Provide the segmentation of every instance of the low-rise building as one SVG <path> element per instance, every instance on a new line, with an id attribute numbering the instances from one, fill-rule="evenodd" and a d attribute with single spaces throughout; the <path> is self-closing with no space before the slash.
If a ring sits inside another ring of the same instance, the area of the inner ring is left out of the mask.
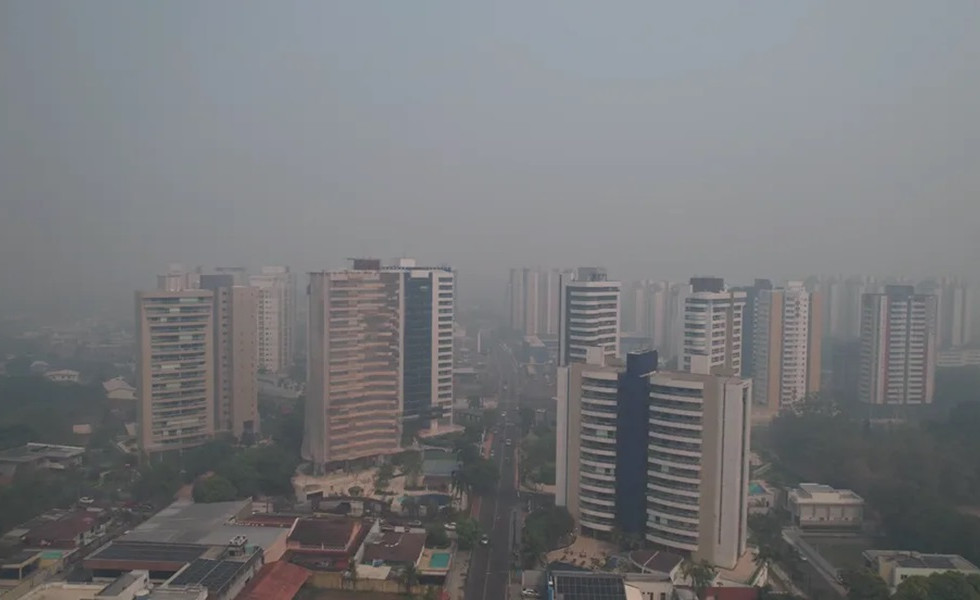
<path id="1" fill-rule="evenodd" d="M 863 523 L 864 500 L 853 491 L 844 489 L 839 490 L 827 485 L 812 483 L 802 483 L 788 493 L 787 504 L 794 525 L 802 529 L 842 530 L 851 529 L 860 529 Z"/>
<path id="2" fill-rule="evenodd" d="M 972 563 L 961 556 L 952 554 L 925 554 L 916 552 L 887 550 L 869 550 L 862 553 L 867 567 L 876 572 L 887 584 L 893 594 L 901 583 L 909 577 L 920 576 L 926 577 L 934 573 L 940 573 L 955 571 L 968 575 L 975 574 L 980 574 L 980 569 Z"/>
<path id="3" fill-rule="evenodd" d="M 371 522 L 343 517 L 341 518 L 320 518 L 298 519 L 288 534 L 286 560 L 294 564 L 315 570 L 345 570 L 350 562 L 359 560 L 364 540 L 370 532 L 380 531 L 380 525 L 378 521 Z"/>
<path id="4" fill-rule="evenodd" d="M 374 566 L 405 567 L 410 565 L 414 566 L 418 564 L 423 552 L 426 537 L 425 533 L 395 532 L 383 532 L 370 537 L 365 541 L 362 562 Z"/>
<path id="5" fill-rule="evenodd" d="M 0 484 L 8 483 L 19 469 L 66 470 L 81 465 L 85 451 L 83 447 L 36 443 L 29 443 L 23 446 L 0 451 Z"/>
<path id="6" fill-rule="evenodd" d="M 105 391 L 107 399 L 111 400 L 132 401 L 136 401 L 136 388 L 128 383 L 121 377 L 116 377 L 103 382 L 102 385 Z"/>
<path id="7" fill-rule="evenodd" d="M 79 383 L 80 372 L 69 369 L 60 369 L 45 372 L 44 377 L 50 381 L 58 383 Z"/>

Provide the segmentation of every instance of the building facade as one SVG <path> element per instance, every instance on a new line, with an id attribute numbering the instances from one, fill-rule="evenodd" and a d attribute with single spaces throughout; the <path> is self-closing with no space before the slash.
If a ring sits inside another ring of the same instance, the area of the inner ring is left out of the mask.
<path id="1" fill-rule="evenodd" d="M 649 377 L 657 368 L 657 352 L 648 350 L 627 355 L 625 363 L 606 357 L 600 348 L 590 348 L 586 361 L 558 369 L 558 413 L 556 471 L 556 504 L 567 508 L 575 520 L 582 535 L 610 540 L 614 530 L 638 535 L 642 533 L 645 519 L 647 416 Z"/>
<path id="2" fill-rule="evenodd" d="M 249 285 L 259 291 L 259 301 L 257 315 L 258 342 L 257 346 L 258 366 L 263 372 L 285 374 L 293 364 L 294 346 L 294 329 L 296 317 L 296 282 L 293 274 L 287 266 L 262 267 L 260 274 L 249 276 Z"/>
<path id="3" fill-rule="evenodd" d="M 851 490 L 835 489 L 827 485 L 812 483 L 802 483 L 787 494 L 787 505 L 793 524 L 803 530 L 822 530 L 827 531 L 860 529 L 863 523 L 864 509 L 864 500 Z"/>
<path id="4" fill-rule="evenodd" d="M 236 284 L 236 275 L 231 273 L 200 276 L 200 285 L 213 293 L 213 344 L 215 377 L 214 392 L 215 432 L 229 432 L 237 438 L 255 435 L 259 430 L 258 399 L 258 334 L 257 330 L 259 297 L 259 289 Z"/>
<path id="5" fill-rule="evenodd" d="M 402 316 L 404 333 L 401 354 L 403 361 L 403 419 L 425 429 L 434 429 L 452 424 L 454 343 L 455 275 L 451 267 L 419 267 L 413 259 L 401 259 L 398 265 L 383 268 L 384 272 L 397 274 L 401 279 L 400 287 L 403 291 Z"/>
<path id="6" fill-rule="evenodd" d="M 731 569 L 746 550 L 748 502 L 751 406 L 751 381 L 737 377 L 677 372 L 657 372 L 650 377 L 650 391 L 646 539 L 652 543 L 692 554 L 693 558 Z"/>
<path id="7" fill-rule="evenodd" d="M 683 356 L 681 371 L 706 374 L 721 371 L 737 373 L 741 372 L 743 318 L 746 295 L 744 291 L 726 289 L 722 278 L 700 277 L 691 279 L 691 294 L 685 299 Z"/>
<path id="8" fill-rule="evenodd" d="M 912 286 L 889 285 L 883 293 L 865 294 L 862 303 L 860 380 L 858 391 L 860 401 L 871 404 L 907 405 L 932 403 L 936 355 L 936 297 L 930 294 L 917 294 Z"/>
<path id="9" fill-rule="evenodd" d="M 753 384 L 754 404 L 772 414 L 778 413 L 781 408 L 797 402 L 820 389 L 822 338 L 823 333 L 821 299 L 820 292 L 808 292 L 801 282 L 791 282 L 784 288 L 759 290 L 754 300 L 752 352 L 753 360 Z"/>
<path id="10" fill-rule="evenodd" d="M 557 333 L 559 296 L 560 270 L 556 269 L 525 268 L 510 269 L 508 289 L 509 328 L 526 336 L 553 335 Z"/>
<path id="11" fill-rule="evenodd" d="M 615 358 L 619 353 L 620 319 L 620 283 L 607 280 L 606 271 L 600 268 L 578 268 L 575 274 L 562 274 L 559 304 L 559 366 L 585 361 L 587 348 L 599 347 L 607 358 Z"/>
<path id="12" fill-rule="evenodd" d="M 313 463 L 315 472 L 322 472 L 326 466 L 340 462 L 372 457 L 395 452 L 400 448 L 403 379 L 401 350 L 403 335 L 401 314 L 404 300 L 401 273 L 382 271 L 378 260 L 357 259 L 350 270 L 311 273 L 309 289 L 308 368 L 305 430 L 302 451 L 303 458 Z"/>
<path id="13" fill-rule="evenodd" d="M 140 449 L 148 453 L 187 449 L 204 443 L 214 435 L 214 376 L 213 295 L 211 291 L 196 289 L 173 289 L 136 293 L 137 363 L 138 433 Z"/>

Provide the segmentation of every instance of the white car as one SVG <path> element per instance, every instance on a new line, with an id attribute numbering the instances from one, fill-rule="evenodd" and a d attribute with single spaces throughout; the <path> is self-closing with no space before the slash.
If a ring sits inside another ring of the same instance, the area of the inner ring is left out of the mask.
<path id="1" fill-rule="evenodd" d="M 535 598 L 540 597 L 540 592 L 534 589 L 530 588 L 524 588 L 521 593 L 522 597 L 530 597 Z"/>
<path id="2" fill-rule="evenodd" d="M 485 546 L 489 545 L 489 538 L 487 535 L 483 535 L 480 540 L 480 544 Z"/>
<path id="3" fill-rule="evenodd" d="M 444 525 L 444 529 L 448 531 L 455 531 L 457 527 L 455 522 L 449 522 Z"/>

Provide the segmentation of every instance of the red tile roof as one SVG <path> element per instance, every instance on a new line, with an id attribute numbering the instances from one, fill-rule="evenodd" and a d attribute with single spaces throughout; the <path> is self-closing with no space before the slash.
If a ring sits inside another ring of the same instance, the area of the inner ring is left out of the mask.
<path id="1" fill-rule="evenodd" d="M 254 579 L 249 583 L 236 600 L 291 600 L 298 592 L 312 573 L 306 569 L 286 562 L 277 561 L 265 565 Z"/>

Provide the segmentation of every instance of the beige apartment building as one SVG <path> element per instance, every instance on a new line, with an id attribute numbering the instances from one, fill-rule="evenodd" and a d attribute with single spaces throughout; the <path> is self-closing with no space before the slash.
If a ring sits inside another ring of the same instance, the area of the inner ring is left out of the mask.
<path id="1" fill-rule="evenodd" d="M 250 276 L 248 280 L 250 286 L 258 289 L 259 297 L 257 316 L 258 338 L 257 354 L 259 368 L 268 373 L 285 373 L 292 366 L 294 345 L 294 325 L 296 318 L 295 277 L 288 267 L 277 266 L 275 267 L 263 267 L 260 274 Z"/>
<path id="2" fill-rule="evenodd" d="M 302 450 L 303 459 L 313 462 L 316 473 L 323 472 L 328 465 L 396 452 L 400 449 L 402 401 L 402 368 L 401 353 L 403 293 L 401 273 L 382 271 L 378 260 L 357 259 L 350 270 L 311 273 L 309 291 L 308 352 L 308 372 L 305 429 Z"/>
<path id="3" fill-rule="evenodd" d="M 754 302 L 753 329 L 753 378 L 754 403 L 770 414 L 777 414 L 782 407 L 789 406 L 820 390 L 822 331 L 822 309 L 820 292 L 808 292 L 801 282 L 789 282 L 785 288 L 760 290 Z"/>
<path id="4" fill-rule="evenodd" d="M 138 434 L 141 451 L 151 453 L 184 449 L 203 444 L 214 434 L 213 386 L 214 378 L 213 319 L 213 292 L 194 288 L 136 292 L 137 361 Z"/>
<path id="5" fill-rule="evenodd" d="M 258 401 L 258 357 L 257 348 L 258 336 L 257 317 L 260 291 L 256 288 L 236 284 L 236 277 L 231 274 L 201 275 L 200 285 L 214 294 L 214 309 L 213 345 L 215 378 L 214 397 L 215 431 L 232 433 L 237 438 L 259 432 Z"/>

